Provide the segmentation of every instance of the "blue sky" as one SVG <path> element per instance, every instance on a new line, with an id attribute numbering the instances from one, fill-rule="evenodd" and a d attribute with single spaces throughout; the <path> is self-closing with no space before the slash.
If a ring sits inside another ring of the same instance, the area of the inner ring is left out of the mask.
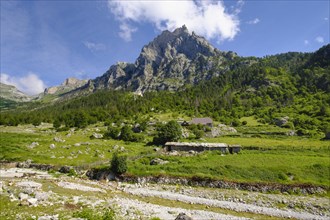
<path id="1" fill-rule="evenodd" d="M 223 51 L 234 51 L 243 56 L 263 56 L 292 51 L 307 52 L 314 51 L 329 42 L 329 0 L 256 1 L 247 0 L 229 1 L 150 1 L 146 2 L 132 1 L 70 1 L 64 0 L 50 1 L 13 1 L 1 0 L 1 55 L 1 82 L 14 85 L 24 92 L 31 94 L 42 92 L 44 88 L 62 83 L 67 77 L 76 77 L 82 79 L 94 78 L 103 74 L 112 65 L 119 61 L 134 62 L 144 45 L 148 43 L 165 29 L 173 29 L 186 24 L 189 30 L 194 31 L 208 39 L 214 46 Z"/>

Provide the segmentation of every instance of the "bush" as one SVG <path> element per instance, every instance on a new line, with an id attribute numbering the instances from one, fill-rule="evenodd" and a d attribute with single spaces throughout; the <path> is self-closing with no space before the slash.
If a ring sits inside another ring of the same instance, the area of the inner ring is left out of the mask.
<path id="1" fill-rule="evenodd" d="M 194 134 L 196 139 L 199 139 L 203 137 L 204 135 L 204 131 L 202 130 L 195 129 L 194 131 L 193 129 L 193 134 Z"/>
<path id="2" fill-rule="evenodd" d="M 127 157 L 125 156 L 118 156 L 117 152 L 116 154 L 115 152 L 111 160 L 111 170 L 114 174 L 119 175 L 124 174 L 127 170 Z"/>
<path id="3" fill-rule="evenodd" d="M 133 142 L 135 141 L 134 134 L 132 130 L 129 126 L 126 125 L 121 128 L 120 137 L 118 137 L 122 140 L 127 141 L 133 141 Z"/>
<path id="4" fill-rule="evenodd" d="M 237 127 L 241 124 L 239 120 L 237 119 L 236 119 L 232 121 L 231 124 L 233 127 Z"/>
<path id="5" fill-rule="evenodd" d="M 164 125 L 160 125 L 158 129 L 158 133 L 156 137 L 154 137 L 154 141 L 153 139 L 154 144 L 165 144 L 166 142 L 173 141 L 178 141 L 180 138 L 182 134 L 181 126 L 175 121 L 173 120 Z"/>
<path id="6" fill-rule="evenodd" d="M 243 121 L 242 124 L 243 125 L 247 125 L 247 121 Z"/>
<path id="7" fill-rule="evenodd" d="M 104 135 L 105 139 L 106 138 L 118 139 L 120 133 L 120 129 L 116 127 L 109 126 L 107 131 Z"/>

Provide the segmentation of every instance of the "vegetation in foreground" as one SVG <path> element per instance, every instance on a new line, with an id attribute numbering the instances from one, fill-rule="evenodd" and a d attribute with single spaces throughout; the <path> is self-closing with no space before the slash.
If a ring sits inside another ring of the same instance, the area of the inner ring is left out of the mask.
<path id="1" fill-rule="evenodd" d="M 258 137 L 251 137 L 243 133 L 238 133 L 233 136 L 228 135 L 215 138 L 206 138 L 206 140 L 187 139 L 186 141 L 222 142 L 230 144 L 242 144 L 242 151 L 238 154 L 222 154 L 216 151 L 191 154 L 187 152 L 176 155 L 168 154 L 158 147 L 148 146 L 148 142 L 152 141 L 152 136 L 148 136 L 148 131 L 138 134 L 144 137 L 145 142 L 131 142 L 115 139 L 100 139 L 90 138 L 95 131 L 107 133 L 107 127 L 101 126 L 94 127 L 90 126 L 85 129 L 57 132 L 50 125 L 36 127 L 32 126 L 1 127 L 1 161 L 24 161 L 30 159 L 37 163 L 51 164 L 59 166 L 68 165 L 85 168 L 110 166 L 110 159 L 119 154 L 120 160 L 127 156 L 127 173 L 140 176 L 158 175 L 184 177 L 198 177 L 241 182 L 256 182 L 290 184 L 310 184 L 329 187 L 330 171 L 329 141 L 304 137 L 267 135 Z M 170 163 L 155 165 L 151 165 L 151 160 L 159 158 Z M 124 173 L 126 170 L 126 166 L 115 168 L 119 174 Z M 55 136 L 64 142 L 54 142 Z M 38 142 L 37 146 L 31 147 L 32 142 Z"/>

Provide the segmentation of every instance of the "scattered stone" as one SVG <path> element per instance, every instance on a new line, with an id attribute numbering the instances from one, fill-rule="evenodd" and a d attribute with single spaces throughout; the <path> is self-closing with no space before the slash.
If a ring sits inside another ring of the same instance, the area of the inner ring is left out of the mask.
<path id="1" fill-rule="evenodd" d="M 296 132 L 292 130 L 288 132 L 287 133 L 288 136 L 292 136 L 296 135 Z"/>
<path id="2" fill-rule="evenodd" d="M 58 220 L 59 219 L 59 215 L 57 213 L 56 215 L 50 216 L 42 216 L 37 219 L 39 220 Z"/>
<path id="3" fill-rule="evenodd" d="M 29 168 L 31 166 L 32 160 L 29 159 L 27 160 L 26 161 L 17 163 L 17 167 L 20 168 Z"/>
<path id="4" fill-rule="evenodd" d="M 35 194 L 35 198 L 39 201 L 47 201 L 49 197 L 49 193 L 45 192 L 36 192 Z"/>
<path id="5" fill-rule="evenodd" d="M 169 155 L 174 156 L 178 156 L 179 154 L 179 152 L 174 150 L 173 150 L 169 152 Z"/>
<path id="6" fill-rule="evenodd" d="M 74 146 L 77 147 L 81 146 L 81 144 L 79 143 L 75 143 Z"/>
<path id="7" fill-rule="evenodd" d="M 56 142 L 59 142 L 62 143 L 66 141 L 64 140 L 59 137 L 55 137 L 52 139 Z"/>
<path id="8" fill-rule="evenodd" d="M 49 148 L 51 149 L 55 149 L 56 148 L 55 144 L 50 144 Z"/>
<path id="9" fill-rule="evenodd" d="M 37 142 L 32 142 L 28 147 L 29 149 L 33 149 L 34 147 L 39 146 L 39 143 Z"/>
<path id="10" fill-rule="evenodd" d="M 150 165 L 161 165 L 169 163 L 169 161 L 166 161 L 159 158 L 154 158 L 156 159 L 152 159 L 150 162 Z"/>
<path id="11" fill-rule="evenodd" d="M 191 154 L 195 154 L 196 152 L 193 150 L 191 150 L 187 153 Z"/>
<path id="12" fill-rule="evenodd" d="M 20 192 L 22 193 L 19 193 L 18 198 L 22 201 L 23 200 L 27 200 L 29 197 L 29 195 L 25 193 Z"/>
<path id="13" fill-rule="evenodd" d="M 104 193 L 105 191 L 99 188 L 95 188 L 87 186 L 80 184 L 73 183 L 69 182 L 60 182 L 59 181 L 58 186 L 65 188 L 77 190 L 86 191 L 102 192 Z"/>
<path id="14" fill-rule="evenodd" d="M 211 135 L 212 137 L 216 137 L 229 134 L 233 134 L 237 133 L 237 130 L 234 128 L 223 124 L 219 124 L 218 127 L 213 127 L 211 130 Z"/>
<path id="15" fill-rule="evenodd" d="M 23 188 L 30 188 L 37 189 L 41 189 L 42 185 L 43 184 L 32 181 L 24 181 L 16 183 L 16 186 Z"/>
<path id="16" fill-rule="evenodd" d="M 35 198 L 31 198 L 27 199 L 27 200 L 29 204 L 29 205 L 33 206 L 37 206 L 37 204 L 38 200 Z"/>
<path id="17" fill-rule="evenodd" d="M 52 155 L 51 158 L 54 159 L 57 157 L 54 155 Z"/>
<path id="18" fill-rule="evenodd" d="M 152 149 L 156 152 L 160 150 L 160 148 L 155 147 L 157 148 Z"/>
<path id="19" fill-rule="evenodd" d="M 180 213 L 175 219 L 176 220 L 194 220 L 192 218 L 184 213 Z"/>
<path id="20" fill-rule="evenodd" d="M 29 202 L 27 200 L 23 200 L 19 202 L 21 203 L 18 205 L 23 206 L 29 206 Z"/>
<path id="21" fill-rule="evenodd" d="M 91 137 L 92 138 L 99 139 L 103 138 L 103 135 L 98 133 L 93 133 Z"/>

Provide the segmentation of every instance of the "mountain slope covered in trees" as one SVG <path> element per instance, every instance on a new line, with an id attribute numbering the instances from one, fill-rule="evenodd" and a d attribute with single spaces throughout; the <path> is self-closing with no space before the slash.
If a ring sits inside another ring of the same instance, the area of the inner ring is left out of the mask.
<path id="1" fill-rule="evenodd" d="M 194 86 L 187 84 L 180 90 L 176 92 L 164 91 L 153 91 L 145 92 L 143 96 L 139 96 L 125 90 L 101 90 L 87 96 L 72 99 L 44 106 L 40 106 L 37 102 L 31 104 L 27 107 L 14 111 L 2 113 L 0 123 L 11 125 L 22 123 L 56 122 L 70 127 L 79 127 L 81 123 L 74 123 L 75 120 L 81 121 L 85 125 L 99 121 L 116 122 L 126 120 L 138 121 L 144 119 L 148 113 L 163 112 L 168 111 L 182 113 L 188 116 L 209 116 L 216 120 L 227 124 L 231 124 L 244 116 L 256 116 L 261 123 L 273 123 L 276 118 L 287 116 L 291 119 L 286 126 L 300 131 L 301 134 L 312 135 L 328 128 L 330 123 L 330 45 L 326 45 L 313 53 L 296 53 L 292 52 L 260 58 L 251 57 L 245 58 L 237 57 L 229 63 L 230 69 L 217 76 L 207 80 L 203 80 Z"/>

